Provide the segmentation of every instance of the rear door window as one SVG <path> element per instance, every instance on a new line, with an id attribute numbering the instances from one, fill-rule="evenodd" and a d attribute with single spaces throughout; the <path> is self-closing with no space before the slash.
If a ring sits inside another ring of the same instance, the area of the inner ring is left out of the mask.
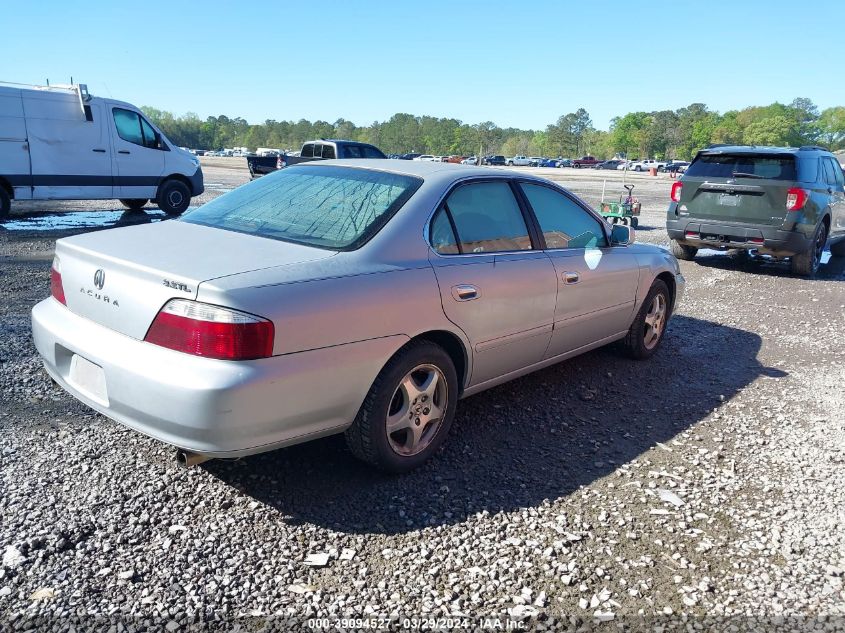
<path id="1" fill-rule="evenodd" d="M 519 206 L 508 183 L 502 182 L 482 182 L 461 186 L 450 195 L 446 202 L 447 209 L 451 214 L 458 236 L 461 253 L 486 253 L 508 251 L 530 250 L 532 246 L 527 227 Z"/>
<path id="2" fill-rule="evenodd" d="M 796 180 L 797 176 L 794 157 L 790 155 L 776 154 L 737 154 L 706 154 L 698 156 L 689 167 L 686 172 L 687 176 L 710 178 L 724 178 L 728 179 L 743 178 L 783 180 Z"/>

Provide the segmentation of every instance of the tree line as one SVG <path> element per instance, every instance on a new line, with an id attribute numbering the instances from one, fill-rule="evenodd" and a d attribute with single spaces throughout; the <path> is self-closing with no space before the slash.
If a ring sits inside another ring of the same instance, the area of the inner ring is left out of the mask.
<path id="1" fill-rule="evenodd" d="M 398 113 L 386 121 L 360 126 L 342 118 L 332 123 L 320 120 L 278 121 L 269 119 L 260 124 L 251 124 L 239 117 L 211 116 L 202 121 L 194 112 L 179 116 L 149 106 L 142 109 L 149 117 L 176 145 L 208 150 L 236 147 L 261 147 L 297 150 L 304 141 L 322 138 L 343 138 L 375 144 L 386 153 L 415 152 L 438 155 L 461 155 L 488 154 L 577 157 L 586 154 L 607 158 L 618 154 L 633 158 L 689 159 L 700 149 L 714 143 L 787 146 L 821 144 L 833 149 L 845 148 L 845 106 L 835 106 L 822 111 L 809 99 L 797 98 L 790 104 L 776 103 L 720 113 L 709 109 L 704 103 L 694 103 L 681 109 L 630 113 L 612 119 L 609 130 L 599 130 L 594 127 L 588 112 L 582 108 L 562 116 L 542 130 L 502 128 L 490 121 L 470 125 L 457 119 Z"/>

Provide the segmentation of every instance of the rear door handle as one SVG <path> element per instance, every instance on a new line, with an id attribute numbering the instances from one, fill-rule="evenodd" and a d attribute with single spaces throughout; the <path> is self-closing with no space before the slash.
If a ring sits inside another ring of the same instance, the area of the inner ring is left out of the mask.
<path id="1" fill-rule="evenodd" d="M 480 292 L 477 287 L 469 284 L 461 284 L 452 287 L 452 294 L 454 299 L 458 301 L 468 301 L 476 299 L 480 296 Z"/>
<path id="2" fill-rule="evenodd" d="M 562 274 L 563 280 L 566 284 L 575 284 L 580 281 L 580 277 L 578 273 L 574 272 L 566 272 Z"/>
<path id="3" fill-rule="evenodd" d="M 104 149 L 94 149 L 91 151 L 95 152 L 100 153 L 104 153 L 107 151 Z"/>
<path id="4" fill-rule="evenodd" d="M 126 150 L 119 150 L 118 153 L 121 154 L 130 154 L 130 152 Z"/>

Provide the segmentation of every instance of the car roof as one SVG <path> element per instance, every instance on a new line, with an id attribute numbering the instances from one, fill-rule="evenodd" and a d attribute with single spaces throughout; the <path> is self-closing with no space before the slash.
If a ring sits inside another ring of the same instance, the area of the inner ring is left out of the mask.
<path id="1" fill-rule="evenodd" d="M 773 146 L 726 145 L 712 145 L 701 150 L 700 153 L 709 155 L 713 154 L 748 153 L 758 153 L 765 154 L 777 153 L 786 154 L 811 153 L 830 154 L 828 149 L 818 146 L 807 146 L 795 147 Z"/>
<path id="2" fill-rule="evenodd" d="M 427 181 L 440 182 L 449 182 L 473 176 L 489 177 L 514 177 L 543 180 L 529 176 L 518 174 L 511 170 L 486 167 L 475 167 L 453 163 L 444 163 L 424 161 L 412 161 L 397 159 L 332 159 L 302 163 L 298 165 L 319 166 L 345 166 L 393 173 L 418 177 Z M 299 166 L 292 165 L 289 169 Z"/>

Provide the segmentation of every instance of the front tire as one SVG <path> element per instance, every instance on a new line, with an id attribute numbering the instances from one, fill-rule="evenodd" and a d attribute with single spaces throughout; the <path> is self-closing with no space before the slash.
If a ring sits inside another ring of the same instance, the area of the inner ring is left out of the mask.
<path id="1" fill-rule="evenodd" d="M 11 198 L 8 192 L 0 186 L 0 220 L 5 220 L 9 216 L 11 204 Z"/>
<path id="2" fill-rule="evenodd" d="M 653 283 L 649 292 L 628 332 L 623 342 L 623 346 L 630 357 L 637 360 L 643 360 L 649 358 L 655 354 L 663 340 L 666 328 L 671 312 L 670 294 L 666 283 L 657 278 Z"/>
<path id="3" fill-rule="evenodd" d="M 790 262 L 791 273 L 806 277 L 813 277 L 817 272 L 820 265 L 822 255 L 827 239 L 827 228 L 824 222 L 821 222 L 817 228 L 810 247 L 804 252 L 791 257 Z"/>
<path id="4" fill-rule="evenodd" d="M 166 181 L 160 186 L 156 201 L 160 209 L 168 215 L 174 216 L 182 214 L 189 206 L 191 197 L 189 188 L 186 184 L 178 180 L 171 179 Z"/>
<path id="5" fill-rule="evenodd" d="M 685 245 L 680 243 L 675 240 L 670 240 L 670 249 L 672 254 L 679 260 L 692 261 L 697 253 L 698 249 L 697 247 Z"/>
<path id="6" fill-rule="evenodd" d="M 346 432 L 346 440 L 351 451 L 357 458 L 382 470 L 394 473 L 407 472 L 418 467 L 435 454 L 447 436 L 455 413 L 458 393 L 458 378 L 452 359 L 440 346 L 428 341 L 411 342 L 395 354 L 378 375 L 366 397 L 352 425 Z"/>
<path id="7" fill-rule="evenodd" d="M 138 210 L 144 207 L 144 205 L 149 201 L 146 199 L 120 199 L 121 204 L 126 208 L 132 210 Z"/>

